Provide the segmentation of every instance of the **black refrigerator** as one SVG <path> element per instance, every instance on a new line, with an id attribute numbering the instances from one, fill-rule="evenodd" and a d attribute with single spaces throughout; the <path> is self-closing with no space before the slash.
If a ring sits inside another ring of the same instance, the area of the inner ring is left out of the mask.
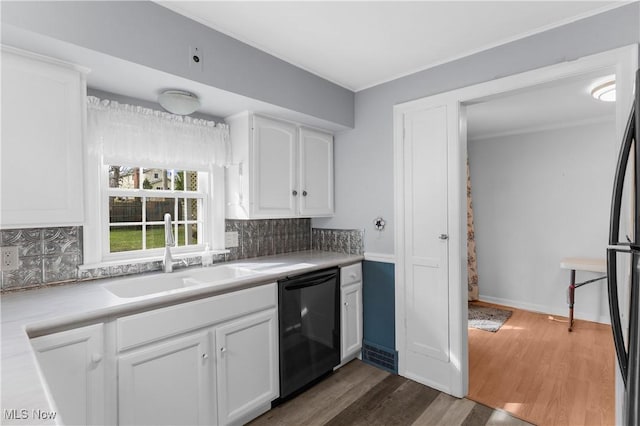
<path id="1" fill-rule="evenodd" d="M 627 123 L 618 160 L 613 192 L 609 236 L 609 246 L 607 250 L 607 267 L 609 302 L 613 334 L 617 358 L 625 387 L 624 396 L 623 425 L 634 426 L 640 424 L 639 402 L 640 394 L 640 319 L 639 315 L 640 303 L 640 200 L 638 196 L 640 185 L 640 70 L 636 72 L 635 99 L 629 119 Z"/>

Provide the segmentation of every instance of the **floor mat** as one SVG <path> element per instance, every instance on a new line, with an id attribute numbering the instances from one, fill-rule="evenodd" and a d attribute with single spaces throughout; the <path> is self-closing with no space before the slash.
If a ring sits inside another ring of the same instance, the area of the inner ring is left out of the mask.
<path id="1" fill-rule="evenodd" d="M 512 314 L 512 311 L 490 307 L 477 306 L 473 305 L 469 305 L 468 310 L 468 326 L 471 327 L 487 331 L 494 332 L 498 331 L 500 328 Z"/>

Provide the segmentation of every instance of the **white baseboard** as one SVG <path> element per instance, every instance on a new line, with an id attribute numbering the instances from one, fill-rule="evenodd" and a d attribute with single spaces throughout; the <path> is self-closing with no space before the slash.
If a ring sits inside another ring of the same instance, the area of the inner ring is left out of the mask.
<path id="1" fill-rule="evenodd" d="M 515 308 L 545 314 L 568 317 L 569 313 L 569 309 L 568 306 L 564 309 L 556 307 L 530 303 L 507 299 L 488 296 L 480 294 L 478 299 L 481 301 L 492 303 Z M 574 319 L 590 321 L 605 324 L 610 324 L 610 317 L 607 311 L 607 315 L 597 315 L 590 313 L 577 310 L 574 310 Z"/>

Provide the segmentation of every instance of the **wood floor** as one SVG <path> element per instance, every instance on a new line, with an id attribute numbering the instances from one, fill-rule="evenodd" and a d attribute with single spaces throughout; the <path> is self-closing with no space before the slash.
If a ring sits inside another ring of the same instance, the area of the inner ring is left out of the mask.
<path id="1" fill-rule="evenodd" d="M 578 320 L 574 322 L 573 332 L 567 332 L 567 323 L 551 320 L 546 315 L 510 308 L 505 308 L 513 311 L 512 317 L 495 333 L 469 328 L 469 362 L 470 370 L 468 398 L 492 407 L 504 409 L 518 417 L 538 425 L 613 425 L 615 420 L 614 407 L 614 388 L 615 356 L 610 326 Z M 484 303 L 477 303 L 484 306 L 496 306 Z"/>
<path id="2" fill-rule="evenodd" d="M 249 424 L 253 426 L 272 425 L 329 425 L 333 426 L 346 425 L 436 425 L 451 426 L 502 425 L 522 426 L 528 423 L 512 417 L 503 411 L 495 410 L 467 399 L 458 399 L 417 383 L 413 381 L 384 371 L 366 364 L 358 360 L 354 360 L 299 396 L 271 410 Z"/>

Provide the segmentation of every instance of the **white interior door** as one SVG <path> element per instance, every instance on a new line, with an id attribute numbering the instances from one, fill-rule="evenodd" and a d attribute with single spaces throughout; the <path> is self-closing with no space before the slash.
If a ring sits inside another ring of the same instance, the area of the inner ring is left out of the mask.
<path id="1" fill-rule="evenodd" d="M 464 104 L 476 100 L 614 66 L 620 97 L 616 103 L 616 119 L 619 133 L 626 122 L 633 89 L 633 76 L 638 65 L 638 45 L 632 45 L 569 62 L 553 65 L 404 103 L 394 107 L 394 149 L 396 268 L 396 344 L 400 374 L 459 397 L 466 395 L 468 384 L 466 238 L 466 121 Z M 617 419 L 620 419 L 621 388 L 619 379 L 616 394 Z M 448 234 L 447 243 L 437 246 L 439 233 Z"/>
<path id="2" fill-rule="evenodd" d="M 459 367 L 460 354 L 452 353 L 451 336 L 456 325 L 451 323 L 449 302 L 451 291 L 449 281 L 449 227 L 448 223 L 449 185 L 448 154 L 449 124 L 450 114 L 448 105 L 432 105 L 402 113 L 403 133 L 402 169 L 403 173 L 404 211 L 403 218 L 405 233 L 403 252 L 405 261 L 403 266 L 404 284 L 399 298 L 405 321 L 400 330 L 399 349 L 399 366 L 400 374 L 457 396 L 464 396 L 461 371 Z"/>

